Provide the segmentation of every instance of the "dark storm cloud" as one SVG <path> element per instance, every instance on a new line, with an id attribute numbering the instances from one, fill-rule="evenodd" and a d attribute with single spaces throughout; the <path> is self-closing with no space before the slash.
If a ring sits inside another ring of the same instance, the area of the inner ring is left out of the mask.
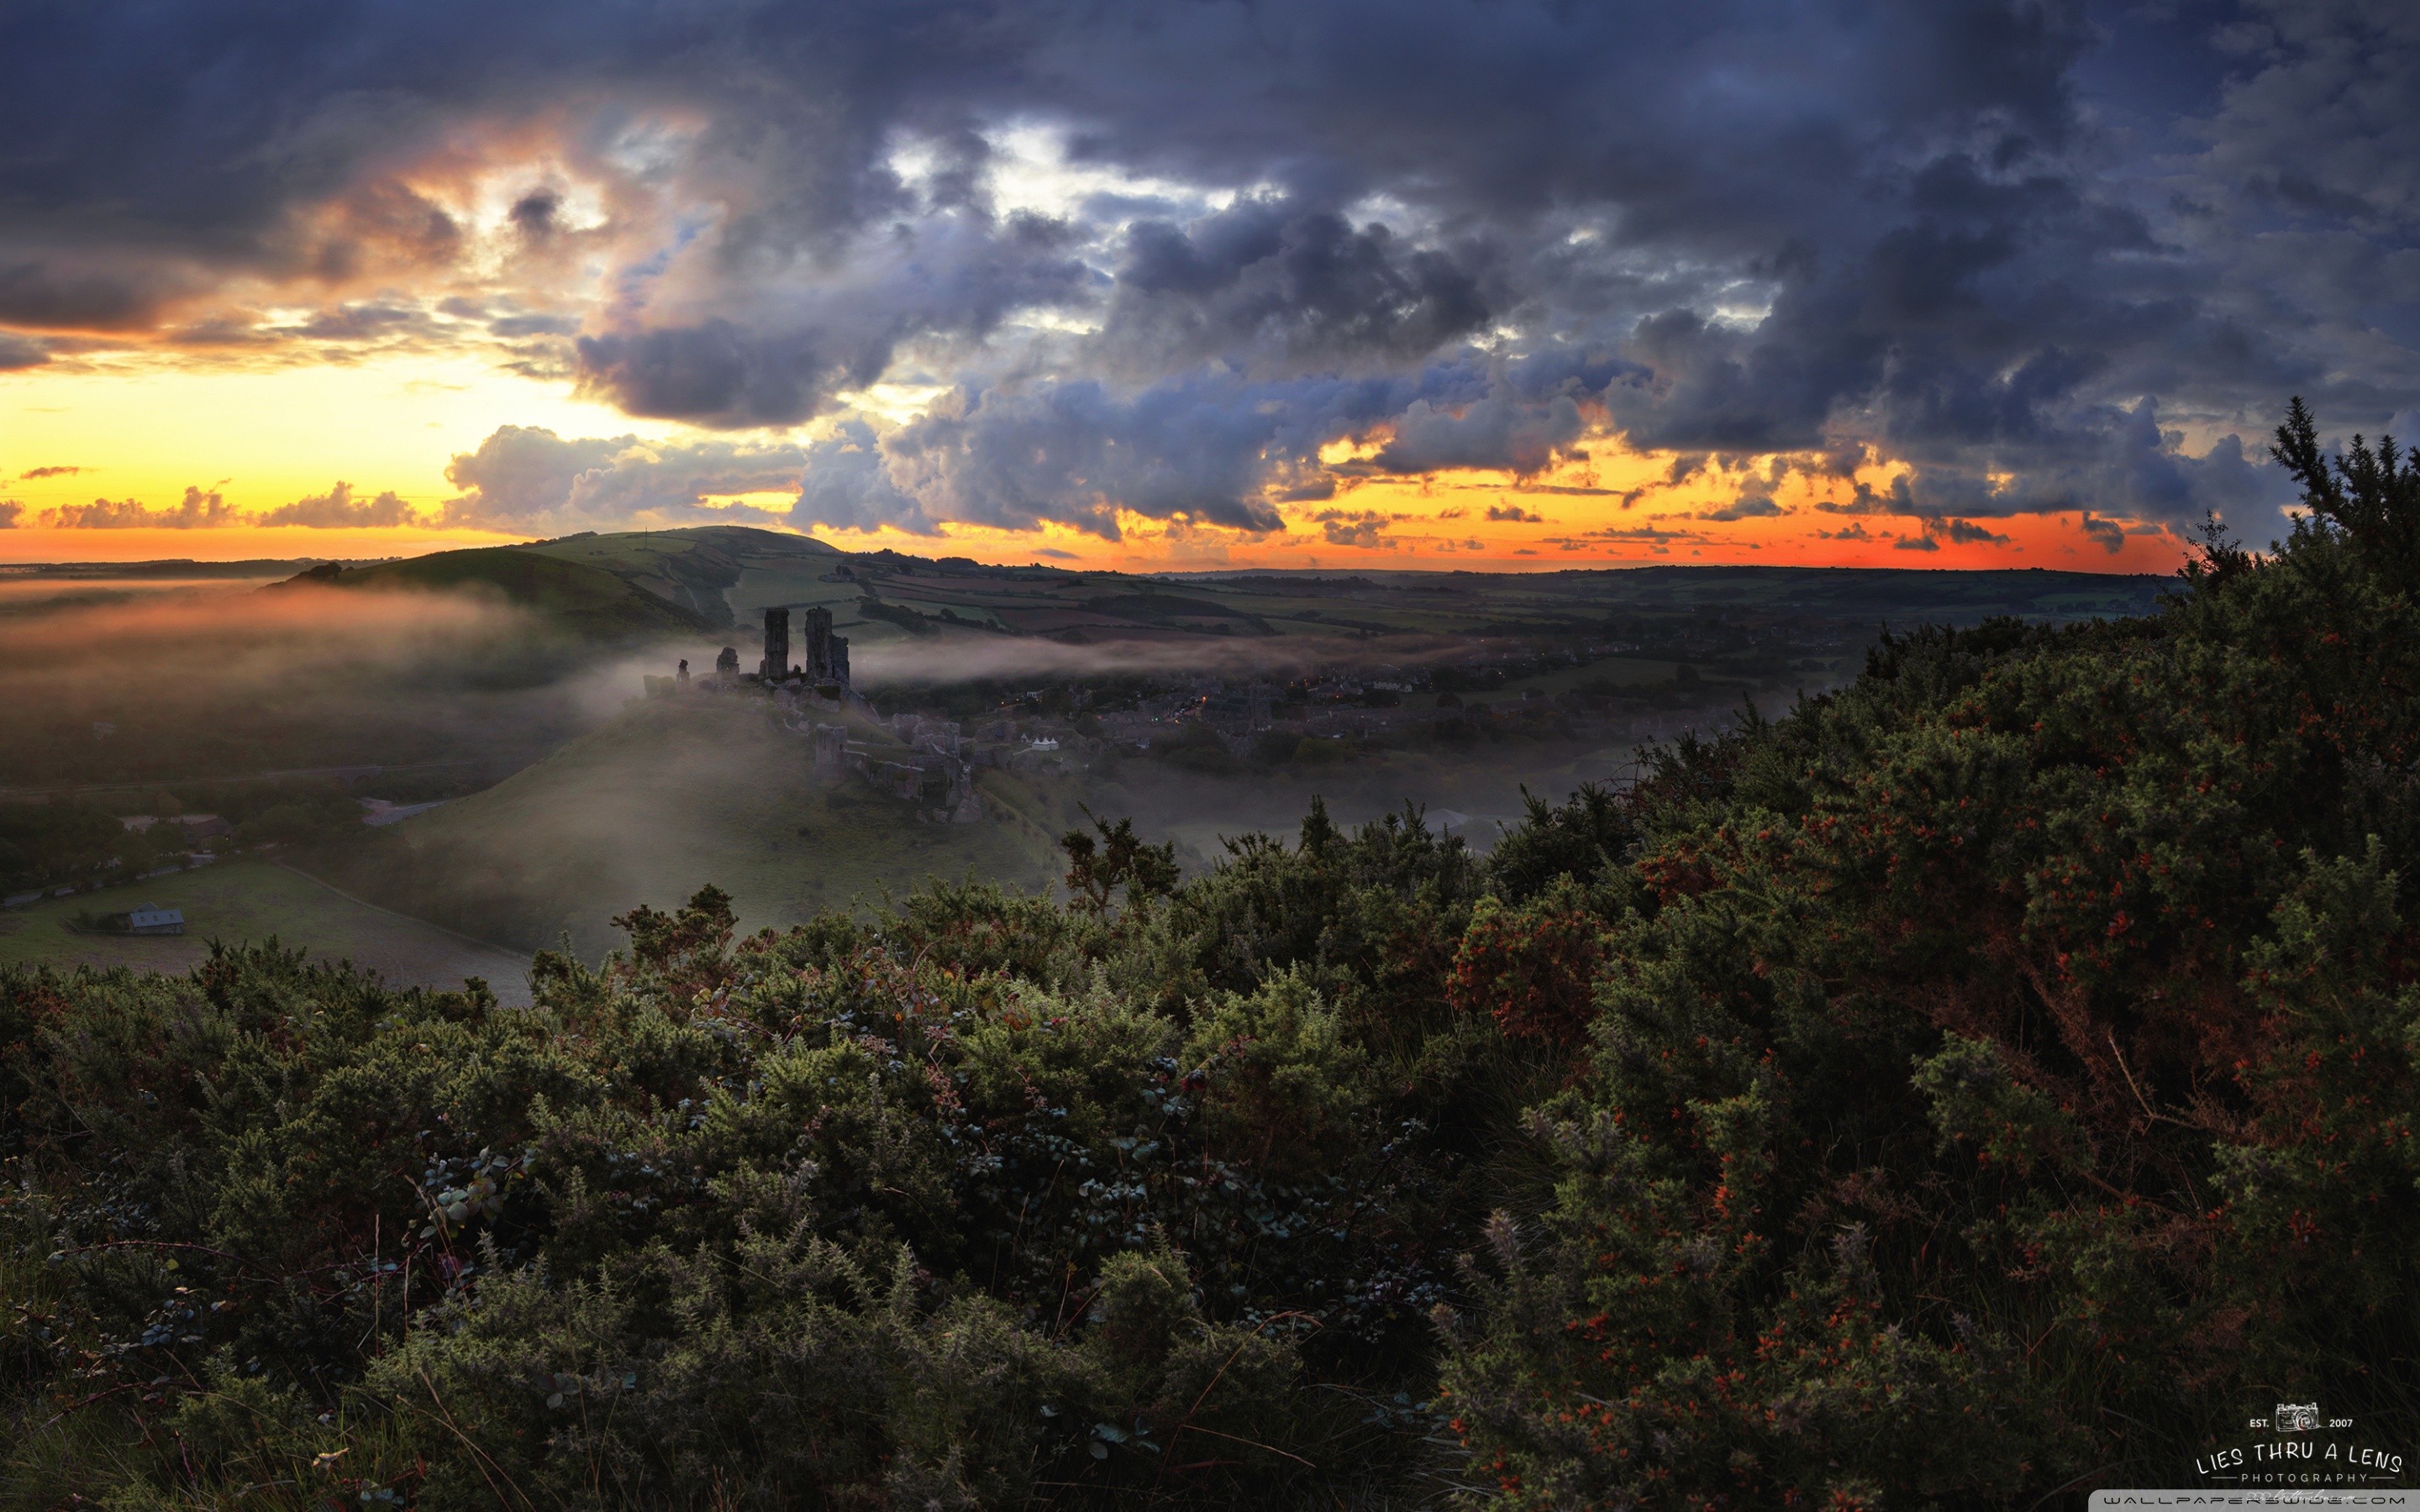
<path id="1" fill-rule="evenodd" d="M 873 529 L 885 526 L 931 534 L 946 520 L 1015 530 L 1054 523 L 1116 539 L 1120 513 L 1259 533 L 1284 528 L 1267 499 L 1318 502 L 1338 491 L 1316 459 L 1324 445 L 1369 433 L 1428 398 L 1487 394 L 1491 380 L 1485 369 L 1457 363 L 1398 378 L 1314 376 L 1257 384 L 1218 374 L 1189 374 L 1129 393 L 1098 380 L 1032 380 L 968 386 L 946 395 L 911 423 L 885 431 L 853 419 L 803 448 L 804 479 L 789 518 L 802 528 Z M 548 445 L 609 448 L 616 442 L 563 443 L 549 438 Z M 1510 463 L 1498 451 L 1489 465 Z"/>
<path id="2" fill-rule="evenodd" d="M 1216 358 L 1244 365 L 1274 361 L 1295 366 L 1392 361 L 1414 362 L 1474 331 L 1491 313 L 1481 275 L 1447 252 L 1409 247 L 1380 223 L 1355 226 L 1336 211 L 1249 198 L 1187 226 L 1162 220 L 1140 220 L 1128 227 L 1109 319 L 1114 347 L 1154 365 Z"/>
<path id="3" fill-rule="evenodd" d="M 561 194 L 551 189 L 541 188 L 526 194 L 515 203 L 508 213 L 508 218 L 523 236 L 534 241 L 543 241 L 551 239 L 556 231 L 556 217 L 562 206 Z"/>
<path id="4" fill-rule="evenodd" d="M 980 0 L 699 8 L 560 3 L 478 8 L 438 1 L 226 13 L 37 4 L 0 20 L 0 367 L 43 361 L 42 332 L 223 331 L 226 340 L 365 341 L 424 330 L 410 293 L 489 277 L 473 249 L 534 271 L 597 261 L 608 288 L 585 301 L 487 299 L 498 337 L 538 342 L 510 363 L 639 415 L 737 430 L 833 415 L 825 440 L 796 448 L 801 522 L 1115 526 L 1118 512 L 1267 531 L 1272 499 L 1321 500 L 1354 475 L 1319 465 L 1327 440 L 1376 440 L 1364 471 L 1544 470 L 1605 428 L 1691 456 L 1798 453 L 1811 476 L 1840 478 L 1858 461 L 1905 463 L 1900 483 L 1849 507 L 1937 522 L 2044 512 L 2160 523 L 2268 510 L 2288 492 L 2260 445 L 2287 392 L 2304 392 L 2333 432 L 2375 431 L 2420 396 L 2420 10 L 2383 0 L 2249 0 L 2092 13 L 2063 0 L 1721 0 L 1699 6 L 1441 0 L 1068 4 Z M 567 507 L 591 473 L 673 507 L 773 469 L 764 455 L 618 462 L 628 447 L 554 438 L 552 460 L 464 483 L 461 509 L 499 521 Z M 1098 185 L 1039 215 L 1008 206 L 1004 132 L 1046 127 Z M 907 372 L 948 399 L 891 431 L 844 411 L 858 390 Z M 256 285 L 322 316 L 272 338 L 211 302 Z M 497 167 L 490 233 L 444 187 L 473 158 Z M 557 171 L 613 185 L 598 229 Z"/>
<path id="5" fill-rule="evenodd" d="M 871 383 L 888 364 L 892 346 L 876 337 L 838 343 L 829 332 L 812 329 L 767 334 L 745 331 L 720 317 L 699 325 L 580 339 L 578 346 L 582 389 L 634 415 L 743 426 L 793 424 L 826 409 L 832 389 Z"/>
<path id="6" fill-rule="evenodd" d="M 666 108 L 703 116 L 688 167 L 726 177 L 740 163 L 783 186 L 779 196 L 755 196 L 730 241 L 773 240 L 852 225 L 891 200 L 876 161 L 886 128 L 921 108 L 915 94 L 953 91 L 986 44 L 986 18 L 944 0 L 853 7 L 683 8 L 613 0 L 500 8 L 448 0 L 421 5 L 338 0 L 327 5 L 145 9 L 33 3 L 0 13 L 0 131 L 10 141 L 0 186 L 10 210 L 0 265 L 0 322 L 120 329 L 151 319 L 164 301 L 231 276 L 334 277 L 385 255 L 441 260 L 456 248 L 459 228 L 398 177 L 473 125 L 514 125 L 562 106 L 607 117 Z M 524 198 L 523 232 L 541 219 Z"/>
<path id="7" fill-rule="evenodd" d="M 1778 517 L 1788 513 L 1768 497 L 1757 496 L 1744 496 L 1716 510 L 1702 512 L 1696 517 L 1717 521 L 1735 521 L 1752 518 Z"/>
<path id="8" fill-rule="evenodd" d="M 1494 390 L 1466 404 L 1457 405 L 1450 400 L 1414 399 L 1394 422 L 1392 438 L 1374 459 L 1382 468 L 1398 472 L 1423 472 L 1443 468 L 1497 468 L 1526 475 L 1545 470 L 1559 450 L 1577 440 L 1585 428 L 1575 402 L 1566 395 L 1540 405 L 1526 404 L 1514 393 Z"/>
<path id="9" fill-rule="evenodd" d="M 946 221 L 881 249 L 876 265 L 797 300 L 772 301 L 742 322 L 718 316 L 694 324 L 642 328 L 578 339 L 581 388 L 634 415 L 679 420 L 721 428 L 792 424 L 830 409 L 837 392 L 869 385 L 883 375 L 900 344 L 915 336 L 982 337 L 1011 310 L 1070 303 L 1083 297 L 1090 284 L 1083 265 L 1067 255 L 1068 228 L 1039 216 L 1015 215 L 999 227 L 973 217 Z"/>
<path id="10" fill-rule="evenodd" d="M 1946 519 L 1938 522 L 1937 533 L 1953 543 L 1963 544 L 2006 544 L 2009 537 L 1964 520 Z"/>
<path id="11" fill-rule="evenodd" d="M 964 388 L 943 397 L 917 420 L 883 434 L 858 421 L 807 449 L 806 479 L 791 519 L 799 526 L 869 529 L 885 524 L 929 533 L 945 520 L 1019 530 L 1054 522 L 1115 540 L 1120 512 L 1259 533 L 1284 528 L 1263 490 L 1317 500 L 1335 491 L 1318 473 L 1317 453 L 1329 442 L 1368 432 L 1419 394 L 1483 383 L 1483 376 L 1454 367 L 1398 378 L 1320 376 L 1257 383 L 1197 372 L 1125 393 L 1099 380 L 1029 381 Z"/>

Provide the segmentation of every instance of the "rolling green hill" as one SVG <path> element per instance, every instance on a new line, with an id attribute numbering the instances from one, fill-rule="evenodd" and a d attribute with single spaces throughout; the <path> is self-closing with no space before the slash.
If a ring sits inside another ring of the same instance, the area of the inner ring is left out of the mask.
<path id="1" fill-rule="evenodd" d="M 858 779 L 818 780 L 810 770 L 808 743 L 769 724 L 762 703 L 698 698 L 642 704 L 491 789 L 305 858 L 302 863 L 348 890 L 384 905 L 518 949 L 553 947 L 565 933 L 589 960 L 621 942 L 609 918 L 640 903 L 672 908 L 709 881 L 732 894 L 743 929 L 787 925 L 887 887 L 905 892 L 929 876 L 985 878 L 1039 887 L 1061 870 L 1051 838 L 1075 818 L 1072 804 L 993 773 L 984 779 L 996 802 L 1030 816 L 961 825 L 923 824 L 909 805 L 877 795 Z"/>
<path id="2" fill-rule="evenodd" d="M 289 582 L 318 582 L 344 591 L 482 591 L 494 593 L 509 603 L 536 611 L 571 631 L 596 639 L 618 639 L 653 633 L 693 632 L 710 625 L 704 617 L 599 567 L 508 546 L 451 551 L 380 564 L 318 579 L 306 575 Z"/>
<path id="3" fill-rule="evenodd" d="M 518 548 L 528 555 L 600 569 L 646 593 L 697 615 L 704 625 L 718 627 L 735 625 L 735 607 L 726 594 L 752 570 L 812 579 L 844 558 L 845 553 L 810 538 L 745 526 L 707 526 L 677 530 L 577 535 Z M 854 598 L 854 590 L 843 588 L 835 595 Z"/>

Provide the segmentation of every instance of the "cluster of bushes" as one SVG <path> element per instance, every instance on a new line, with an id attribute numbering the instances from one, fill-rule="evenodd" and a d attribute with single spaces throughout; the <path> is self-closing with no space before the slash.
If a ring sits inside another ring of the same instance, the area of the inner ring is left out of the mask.
<path id="1" fill-rule="evenodd" d="M 1494 1502 L 1508 1507 L 2035 1507 L 2076 1504 L 2088 1486 L 2178 1484 L 2275 1401 L 2319 1401 L 2407 1477 L 2420 1442 L 2420 939 L 2405 877 L 2420 846 L 2420 458 L 2300 464 L 2315 512 L 2269 560 L 2214 541 L 2158 617 L 2051 631 L 2005 622 L 1885 641 L 1854 687 L 1663 755 L 1637 789 L 1540 803 L 1483 862 L 1406 816 L 1342 833 L 1315 807 L 1292 843 L 1248 836 L 1193 880 L 1122 825 L 1070 838 L 1067 902 L 938 885 L 883 914 L 734 942 L 724 899 L 625 917 L 630 947 L 597 969 L 542 956 L 533 1011 L 500 1011 L 484 991 L 400 993 L 277 952 L 222 952 L 191 978 L 0 974 L 0 1096 L 7 1100 L 0 1372 L 16 1403 L 6 1484 L 26 1507 L 83 1496 L 228 1504 L 970 1506 Z"/>
<path id="2" fill-rule="evenodd" d="M 1427 1314 L 1450 1282 L 1445 1236 L 1469 1229 L 1505 1180 L 1490 1172 L 1516 1103 L 1485 1101 L 1554 1061 L 1444 1004 L 1450 948 L 1483 881 L 1463 848 L 1400 819 L 1346 836 L 1315 813 L 1299 846 L 1244 845 L 1214 886 L 1178 887 L 1171 858 L 1114 828 L 1098 853 L 1071 843 L 1078 894 L 1064 907 L 981 887 L 933 888 L 871 922 L 839 918 L 733 944 L 728 901 L 709 889 L 678 915 L 627 915 L 631 949 L 599 971 L 542 956 L 533 1011 L 499 1011 L 486 993 L 402 993 L 273 950 L 224 951 L 191 978 L 0 976 L 10 1192 L 5 1202 L 10 1308 L 0 1355 L 24 1429 L 8 1473 L 36 1505 L 67 1494 L 366 1494 L 436 1506 L 602 1500 L 656 1506 L 742 1500 L 957 1505 L 1140 1494 L 1205 1504 L 1314 1484 L 1337 1491 L 1435 1469 Z"/>
<path id="3" fill-rule="evenodd" d="M 286 844 L 357 834 L 365 812 L 361 805 L 339 782 L 290 779 L 275 785 L 256 784 L 262 791 L 236 799 L 225 815 L 234 824 L 237 841 L 241 845 Z"/>
<path id="4" fill-rule="evenodd" d="M 111 868 L 125 848 L 127 832 L 116 817 L 100 806 L 73 801 L 52 803 L 11 802 L 0 805 L 0 887 L 29 887 L 78 879 Z"/>
<path id="5" fill-rule="evenodd" d="M 192 847 L 183 832 L 172 825 L 129 829 L 120 820 L 132 814 L 169 818 L 187 811 L 211 813 L 229 821 L 238 847 L 331 841 L 359 836 L 364 810 L 346 781 L 327 777 L 289 777 L 273 781 L 189 784 L 184 797 L 161 790 L 75 799 L 0 804 L 0 889 L 109 882 L 174 863 Z M 477 787 L 477 775 L 458 768 L 382 778 L 378 791 L 402 803 L 449 797 Z"/>

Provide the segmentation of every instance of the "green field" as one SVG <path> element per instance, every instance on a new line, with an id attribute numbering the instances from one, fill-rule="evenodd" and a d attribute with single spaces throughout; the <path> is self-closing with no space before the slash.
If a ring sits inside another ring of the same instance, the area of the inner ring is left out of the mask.
<path id="1" fill-rule="evenodd" d="M 1030 824 L 997 818 L 971 825 L 923 824 L 911 805 L 876 794 L 858 779 L 818 779 L 811 770 L 808 741 L 772 726 L 760 701 L 694 698 L 638 703 L 621 717 L 489 790 L 314 856 L 307 864 L 349 889 L 402 911 L 531 948 L 552 946 L 566 933 L 583 958 L 594 959 L 621 941 L 607 920 L 639 903 L 669 909 L 709 882 L 733 895 L 743 930 L 794 924 L 824 909 L 878 901 L 883 887 L 905 891 L 930 875 L 980 877 L 1039 886 L 1062 869 L 1051 841 L 1073 816 L 1072 802 L 986 772 L 985 790 L 1030 816 Z"/>
<path id="2" fill-rule="evenodd" d="M 527 1001 L 526 958 L 346 898 L 323 884 L 265 860 L 226 863 L 0 914 L 0 964 L 136 967 L 180 974 L 206 959 L 212 939 L 230 944 L 275 942 L 376 970 L 395 983 L 458 988 L 465 976 L 480 976 L 507 1002 Z M 64 926 L 77 912 L 119 912 L 145 901 L 184 912 L 188 932 L 182 936 L 121 937 L 71 933 Z"/>
<path id="3" fill-rule="evenodd" d="M 331 579 L 334 587 L 348 591 L 470 591 L 489 593 L 514 605 L 535 610 L 569 631 L 600 639 L 617 639 L 640 635 L 692 632 L 709 626 L 710 620 L 659 594 L 600 567 L 520 548 L 485 548 L 445 552 L 359 569 Z"/>
<path id="4" fill-rule="evenodd" d="M 673 531 L 583 534 L 517 548 L 527 555 L 602 570 L 629 585 L 687 610 L 708 628 L 732 625 L 739 602 L 730 592 L 752 573 L 802 579 L 809 584 L 844 557 L 837 549 L 809 538 L 749 527 L 707 526 Z M 809 602 L 801 595 L 763 598 L 759 604 Z M 843 599 L 854 599 L 855 589 L 843 587 L 833 591 Z M 752 613 L 738 615 L 739 623 L 752 622 Z"/>

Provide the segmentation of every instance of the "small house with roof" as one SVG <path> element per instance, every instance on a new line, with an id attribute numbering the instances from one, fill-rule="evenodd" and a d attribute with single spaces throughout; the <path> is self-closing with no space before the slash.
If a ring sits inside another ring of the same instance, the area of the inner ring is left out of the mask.
<path id="1" fill-rule="evenodd" d="M 155 935 L 182 935 L 186 923 L 179 909 L 163 909 L 155 903 L 147 902 L 125 914 L 127 933 Z"/>

